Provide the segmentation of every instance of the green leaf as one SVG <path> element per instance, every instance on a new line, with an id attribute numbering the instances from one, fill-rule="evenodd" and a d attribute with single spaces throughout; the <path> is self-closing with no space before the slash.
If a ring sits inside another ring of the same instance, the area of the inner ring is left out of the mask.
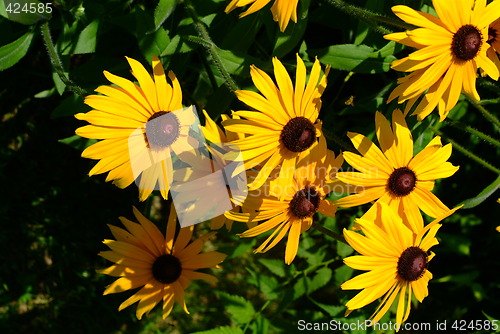
<path id="1" fill-rule="evenodd" d="M 334 45 L 327 48 L 307 51 L 309 55 L 317 55 L 321 62 L 332 66 L 332 68 L 359 73 L 375 73 L 386 72 L 390 70 L 390 65 L 395 58 L 392 54 L 390 55 L 384 56 L 385 52 L 380 52 L 382 50 L 376 50 L 365 45 L 343 44 L 341 45 Z"/>
<path id="2" fill-rule="evenodd" d="M 34 35 L 33 31 L 30 31 L 25 34 L 13 42 L 6 45 L 0 47 L 0 71 L 4 70 L 13 66 L 25 56 L 29 48 Z"/>
<path id="3" fill-rule="evenodd" d="M 262 258 L 258 260 L 258 261 L 263 264 L 266 268 L 274 274 L 280 277 L 285 277 L 286 275 L 286 270 L 285 266 L 286 266 L 283 260 Z"/>
<path id="4" fill-rule="evenodd" d="M 322 267 L 322 268 L 316 271 L 316 275 L 314 277 L 310 282 L 309 286 L 308 287 L 308 294 L 310 294 L 315 291 L 326 285 L 331 279 L 332 277 L 332 271 L 330 268 L 326 267 Z"/>
<path id="5" fill-rule="evenodd" d="M 52 76 L 57 92 L 61 95 L 63 94 L 66 88 L 66 85 L 62 80 L 55 70 L 52 71 Z M 68 73 L 69 72 L 65 72 L 64 73 L 67 77 Z"/>
<path id="6" fill-rule="evenodd" d="M 73 94 L 64 99 L 52 112 L 50 117 L 53 119 L 55 118 L 72 116 L 78 113 L 88 112 L 89 108 L 85 105 L 81 96 Z"/>
<path id="7" fill-rule="evenodd" d="M 257 318 L 256 318 L 253 324 L 253 333 L 258 334 L 267 334 L 269 329 L 270 324 L 269 320 L 261 316 Z"/>
<path id="8" fill-rule="evenodd" d="M 251 276 L 251 277 L 247 278 L 247 282 L 257 287 L 259 291 L 261 291 L 269 300 L 273 300 L 279 297 L 278 291 L 280 284 L 276 278 L 267 276 L 260 273 L 256 273 L 256 272 L 247 267 L 246 269 Z"/>
<path id="9" fill-rule="evenodd" d="M 42 3 L 37 0 L 4 0 L 5 7 L 5 11 L 7 14 L 7 18 L 12 21 L 27 25 L 31 25 L 39 21 L 44 20 L 48 20 L 51 18 L 53 7 L 52 3 Z"/>
<path id="10" fill-rule="evenodd" d="M 193 334 L 242 334 L 244 333 L 240 328 L 236 327 L 222 326 L 224 327 L 219 327 L 214 329 L 192 333 Z"/>
<path id="11" fill-rule="evenodd" d="M 337 241 L 337 253 L 340 257 L 344 258 L 350 255 L 354 252 L 354 249 L 349 245 L 339 241 Z"/>
<path id="12" fill-rule="evenodd" d="M 59 142 L 70 146 L 80 151 L 82 151 L 86 148 L 97 142 L 97 140 L 95 139 L 91 139 L 83 138 L 77 135 L 75 135 L 62 139 L 60 139 Z"/>
<path id="13" fill-rule="evenodd" d="M 500 175 L 496 180 L 480 192 L 476 197 L 472 198 L 466 200 L 459 204 L 464 204 L 463 209 L 469 209 L 474 207 L 480 204 L 498 190 L 500 186 Z"/>
<path id="14" fill-rule="evenodd" d="M 337 316 L 343 311 L 347 308 L 343 305 L 329 305 L 321 303 L 317 301 L 312 298 L 308 298 L 312 303 L 316 305 L 324 311 L 331 317 L 333 317 Z"/>
<path id="15" fill-rule="evenodd" d="M 175 35 L 170 41 L 167 46 L 160 55 L 161 56 L 168 56 L 179 53 L 185 53 L 189 51 L 193 50 L 193 48 L 192 44 L 187 44 L 183 38 L 182 40 L 180 35 Z"/>
<path id="16" fill-rule="evenodd" d="M 310 0 L 301 1 L 301 13 L 298 14 L 299 18 L 298 23 L 294 24 L 290 23 L 287 28 L 283 33 L 278 30 L 277 37 L 273 52 L 273 56 L 280 58 L 287 54 L 299 44 L 302 40 L 307 27 L 307 14 L 310 2 Z"/>
<path id="17" fill-rule="evenodd" d="M 154 12 L 154 23 L 155 27 L 154 31 L 157 31 L 168 17 L 170 16 L 175 9 L 177 2 L 176 0 L 160 0 Z"/>
<path id="18" fill-rule="evenodd" d="M 89 24 L 83 29 L 78 38 L 73 49 L 72 53 L 77 54 L 93 53 L 95 50 L 97 42 L 97 33 L 100 21 L 96 19 Z"/>
<path id="19" fill-rule="evenodd" d="M 8 13 L 6 12 L 5 3 L 4 1 L 0 1 L 0 16 L 2 16 L 8 19 Z"/>
<path id="20" fill-rule="evenodd" d="M 226 310 L 231 316 L 232 321 L 238 324 L 245 324 L 251 321 L 255 314 L 255 310 L 252 304 L 242 296 L 235 295 L 231 295 L 222 291 L 218 291 L 217 293 L 223 301 L 226 306 Z"/>
<path id="21" fill-rule="evenodd" d="M 162 28 L 160 27 L 157 31 L 152 34 L 148 34 L 143 37 L 139 40 L 139 46 L 146 59 L 151 59 L 153 55 L 159 55 L 166 49 L 170 42 L 170 39 L 167 32 Z"/>

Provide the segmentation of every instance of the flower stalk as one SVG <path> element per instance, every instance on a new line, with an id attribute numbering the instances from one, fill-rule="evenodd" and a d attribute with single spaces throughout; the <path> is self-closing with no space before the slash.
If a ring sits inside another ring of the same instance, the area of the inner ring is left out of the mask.
<path id="1" fill-rule="evenodd" d="M 229 73 L 225 67 L 219 54 L 217 51 L 217 48 L 215 44 L 211 39 L 209 34 L 206 28 L 200 20 L 197 14 L 195 9 L 190 0 L 180 0 L 185 6 L 188 13 L 193 20 L 194 26 L 200 38 L 191 38 L 187 40 L 202 45 L 206 50 L 210 58 L 224 79 L 226 86 L 233 92 L 240 89 L 239 88 L 235 81 L 232 79 Z"/>
<path id="2" fill-rule="evenodd" d="M 488 162 L 471 152 L 464 147 L 462 146 L 452 139 L 446 136 L 439 130 L 432 126 L 430 127 L 429 127 L 434 133 L 443 137 L 449 142 L 451 143 L 453 147 L 472 160 L 476 162 L 485 168 L 495 173 L 500 175 L 500 169 L 497 168 Z"/>
<path id="3" fill-rule="evenodd" d="M 84 97 L 89 94 L 85 90 L 77 85 L 70 79 L 66 75 L 64 71 L 62 63 L 53 43 L 50 33 L 48 22 L 48 20 L 41 25 L 41 30 L 43 38 L 44 43 L 46 47 L 48 54 L 54 69 L 62 81 L 67 87 L 69 90 L 78 95 Z"/>
<path id="4" fill-rule="evenodd" d="M 326 2 L 334 6 L 348 14 L 357 18 L 361 20 L 367 24 L 376 31 L 382 34 L 388 34 L 393 32 L 391 30 L 381 26 L 376 23 L 378 22 L 407 30 L 410 30 L 415 28 L 414 26 L 404 23 L 399 20 L 393 19 L 389 17 L 355 6 L 347 3 L 341 0 L 326 0 Z"/>

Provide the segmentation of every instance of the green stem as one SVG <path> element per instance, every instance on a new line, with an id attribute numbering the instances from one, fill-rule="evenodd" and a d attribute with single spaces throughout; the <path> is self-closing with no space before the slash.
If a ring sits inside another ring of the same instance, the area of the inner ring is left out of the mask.
<path id="1" fill-rule="evenodd" d="M 387 24 L 400 28 L 407 30 L 410 30 L 416 28 L 413 26 L 405 23 L 371 11 L 348 4 L 341 0 L 326 0 L 327 2 L 345 12 L 350 15 L 362 20 L 379 33 L 386 34 L 393 32 L 386 28 L 378 26 L 374 21 L 377 21 L 382 23 Z"/>
<path id="2" fill-rule="evenodd" d="M 472 160 L 483 166 L 485 168 L 490 170 L 497 174 L 500 174 L 500 169 L 497 168 L 483 159 L 474 154 L 450 138 L 445 136 L 442 132 L 432 126 L 430 128 L 434 133 L 443 137 L 449 142 L 452 144 L 453 148 L 459 151 L 466 156 Z"/>
<path id="3" fill-rule="evenodd" d="M 68 78 L 64 72 L 63 66 L 58 54 L 56 50 L 51 37 L 48 22 L 48 20 L 41 25 L 41 30 L 43 38 L 49 57 L 54 68 L 56 72 L 62 81 L 67 87 L 70 90 L 74 93 L 83 97 L 89 94 L 85 90 L 81 88 Z"/>
<path id="4" fill-rule="evenodd" d="M 467 132 L 472 135 L 476 136 L 485 141 L 495 146 L 500 147 L 500 141 L 499 141 L 480 131 L 462 123 L 456 121 L 450 120 L 446 120 L 445 123 L 450 125 L 456 128 L 464 131 Z"/>
<path id="5" fill-rule="evenodd" d="M 331 141 L 332 141 L 342 148 L 345 151 L 355 151 L 355 148 L 351 145 L 344 141 L 339 137 L 337 136 L 332 132 L 327 131 L 324 127 L 322 130 L 322 131 L 325 138 Z"/>
<path id="6" fill-rule="evenodd" d="M 313 222 L 312 227 L 324 234 L 334 239 L 343 243 L 347 244 L 347 243 L 343 236 L 336 233 L 326 228 L 320 224 L 316 222 Z"/>
<path id="7" fill-rule="evenodd" d="M 214 64 L 217 68 L 224 79 L 227 87 L 233 92 L 240 89 L 236 83 L 231 77 L 229 73 L 225 67 L 219 54 L 217 51 L 217 47 L 210 37 L 207 30 L 204 25 L 199 19 L 195 9 L 190 0 L 181 0 L 182 4 L 183 2 L 188 13 L 193 20 L 194 27 L 202 41 L 193 39 L 190 41 L 200 44 L 204 46 L 206 50 Z"/>
<path id="8" fill-rule="evenodd" d="M 267 300 L 261 308 L 253 315 L 251 320 L 246 324 L 243 330 L 243 333 L 247 333 L 246 332 L 250 324 L 257 319 L 257 318 L 267 307 L 271 302 L 271 300 Z"/>
<path id="9" fill-rule="evenodd" d="M 481 105 L 467 95 L 465 93 L 465 95 L 467 99 L 475 108 L 479 110 L 484 117 L 489 121 L 493 123 L 496 127 L 500 129 L 500 122 L 497 117 L 492 114 Z"/>

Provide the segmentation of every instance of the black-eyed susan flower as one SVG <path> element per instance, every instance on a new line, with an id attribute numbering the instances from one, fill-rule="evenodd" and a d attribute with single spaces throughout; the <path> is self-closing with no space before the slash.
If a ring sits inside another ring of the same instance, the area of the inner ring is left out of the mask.
<path id="1" fill-rule="evenodd" d="M 274 70 L 277 86 L 266 73 L 252 65 L 250 71 L 253 82 L 261 94 L 252 91 L 240 90 L 235 92 L 238 98 L 257 111 L 236 110 L 233 114 L 244 119 L 235 119 L 227 120 L 222 123 L 225 128 L 232 132 L 249 134 L 244 138 L 230 142 L 240 148 L 246 169 L 250 169 L 262 163 L 255 180 L 249 186 L 250 190 L 259 188 L 277 166 L 281 166 L 278 182 L 284 187 L 292 182 L 293 174 L 298 161 L 306 158 L 315 161 L 322 159 L 326 152 L 326 143 L 321 131 L 321 122 L 318 117 L 321 106 L 321 96 L 326 87 L 326 83 L 329 67 L 325 71 L 321 77 L 321 66 L 316 58 L 306 85 L 306 67 L 301 58 L 297 54 L 297 65 L 295 83 L 295 87 L 285 68 L 277 58 L 273 58 Z M 325 148 L 322 150 L 314 150 L 317 145 Z M 316 152 L 317 156 L 311 156 L 312 151 Z"/>
<path id="2" fill-rule="evenodd" d="M 153 77 L 137 60 L 126 57 L 139 86 L 131 81 L 104 71 L 104 75 L 113 85 L 104 85 L 97 88 L 98 95 L 88 95 L 84 102 L 94 109 L 74 116 L 91 124 L 76 129 L 76 134 L 82 137 L 101 140 L 83 151 L 82 156 L 86 158 L 100 160 L 90 171 L 89 175 L 109 172 L 106 181 L 111 181 L 120 188 L 125 188 L 137 179 L 140 200 L 144 201 L 154 189 L 159 189 L 164 198 L 168 198 L 169 181 L 172 170 L 172 155 L 188 150 L 193 146 L 189 131 L 190 127 L 197 122 L 197 117 L 192 108 L 182 109 L 182 93 L 178 80 L 172 71 L 168 74 L 171 84 L 167 82 L 164 70 L 158 58 L 153 56 Z"/>
<path id="3" fill-rule="evenodd" d="M 487 42 L 492 48 L 488 48 L 487 55 L 494 63 L 500 70 L 500 60 L 497 53 L 500 53 L 500 17 L 490 25 L 488 29 L 488 38 Z"/>
<path id="4" fill-rule="evenodd" d="M 500 17 L 492 23 L 489 27 L 488 32 L 488 38 L 487 42 L 491 45 L 496 52 L 500 52 Z"/>
<path id="5" fill-rule="evenodd" d="M 335 174 L 344 161 L 341 155 L 336 157 L 332 151 L 328 151 L 326 155 L 322 160 L 299 166 L 295 172 L 293 181 L 284 188 L 274 181 L 266 183 L 270 187 L 263 187 L 250 193 L 241 206 L 246 212 L 240 213 L 230 211 L 225 214 L 229 219 L 242 222 L 261 222 L 256 226 L 239 235 L 242 237 L 254 237 L 274 229 L 270 236 L 256 249 L 254 253 L 263 253 L 272 248 L 288 234 L 288 238 L 285 251 L 285 263 L 291 264 L 297 253 L 301 233 L 307 231 L 312 224 L 314 214 L 318 212 L 331 217 L 335 214 L 336 208 L 331 201 L 325 199 L 326 195 L 330 192 L 332 184 L 336 183 Z M 284 200 L 278 200 L 280 196 Z"/>
<path id="6" fill-rule="evenodd" d="M 381 149 L 376 146 L 371 140 L 361 134 L 349 132 L 348 136 L 361 155 L 349 152 L 343 152 L 344 159 L 359 172 L 339 172 L 336 178 L 355 187 L 357 194 L 347 196 L 336 201 L 337 206 L 350 207 L 368 203 L 375 200 L 386 203 L 402 216 L 406 216 L 412 229 L 416 231 L 421 230 L 421 222 L 419 208 L 431 217 L 435 218 L 450 210 L 431 192 L 436 179 L 445 178 L 454 174 L 460 168 L 447 161 L 451 155 L 452 147 L 450 143 L 442 147 L 440 137 L 435 137 L 424 149 L 414 156 L 412 136 L 401 110 L 397 109 L 392 113 L 392 130 L 390 124 L 382 114 L 377 111 L 375 119 L 376 133 Z M 365 216 L 369 219 L 374 217 L 376 207 L 372 206 Z"/>
<path id="7" fill-rule="evenodd" d="M 498 81 L 499 69 L 492 60 L 488 58 L 487 53 L 490 46 L 487 42 L 489 38 L 488 31 L 490 24 L 499 17 L 500 9 L 500 1 L 496 0 L 487 5 L 485 0 L 456 0 L 451 6 L 448 0 L 432 0 L 438 17 L 412 9 L 406 6 L 400 5 L 392 7 L 393 12 L 407 23 L 420 27 L 409 31 L 389 34 L 384 38 L 418 49 L 407 57 L 393 62 L 391 66 L 394 70 L 412 73 L 398 80 L 399 84 L 391 93 L 388 102 L 398 97 L 399 104 L 409 100 L 405 110 L 407 113 L 420 96 L 424 95 L 413 113 L 421 120 L 427 116 L 437 107 L 441 121 L 445 119 L 450 111 L 456 104 L 462 91 L 475 100 L 480 100 L 475 86 L 478 67 L 493 79 Z"/>
<path id="8" fill-rule="evenodd" d="M 174 300 L 183 307 L 185 312 L 189 313 L 185 302 L 184 291 L 189 285 L 191 280 L 202 279 L 214 284 L 217 280 L 214 276 L 196 271 L 197 269 L 214 267 L 223 261 L 226 255 L 215 251 L 201 253 L 204 243 L 213 233 L 209 233 L 189 243 L 193 232 L 193 226 L 181 228 L 175 239 L 177 221 L 173 204 L 170 210 L 165 237 L 153 223 L 146 218 L 134 207 L 134 214 L 139 223 L 133 222 L 123 217 L 119 217 L 126 229 L 109 225 L 112 233 L 116 240 L 104 240 L 104 244 L 112 250 L 99 252 L 99 255 L 115 264 L 97 272 L 119 278 L 105 289 L 104 294 L 123 292 L 141 287 L 141 289 L 126 300 L 119 307 L 119 311 L 139 301 L 136 313 L 137 318 L 141 319 L 144 314 L 148 314 L 159 302 L 163 301 L 163 319 L 169 315 L 174 305 Z"/>
<path id="9" fill-rule="evenodd" d="M 360 254 L 344 258 L 344 264 L 354 269 L 367 271 L 343 283 L 340 287 L 345 290 L 363 290 L 346 303 L 347 308 L 346 315 L 355 310 L 363 307 L 382 297 L 384 297 L 371 318 L 373 323 L 378 322 L 397 299 L 396 323 L 401 324 L 406 321 L 410 313 L 412 297 L 413 295 L 420 303 L 428 294 L 428 282 L 433 277 L 427 266 L 435 254 L 428 249 L 439 243 L 435 236 L 441 225 L 438 223 L 458 209 L 449 210 L 417 233 L 414 232 L 404 225 L 397 213 L 384 203 L 378 203 L 380 215 L 373 220 L 357 219 L 355 220 L 362 233 L 344 229 L 345 240 Z"/>
<path id="10" fill-rule="evenodd" d="M 296 23 L 297 21 L 297 10 L 298 0 L 276 0 L 271 8 L 273 16 L 274 21 L 279 23 L 280 31 L 284 32 L 290 20 Z M 237 8 L 245 6 L 251 4 L 249 8 L 238 16 L 241 18 L 254 13 L 258 11 L 267 5 L 271 0 L 232 0 L 228 5 L 225 10 L 226 14 Z"/>

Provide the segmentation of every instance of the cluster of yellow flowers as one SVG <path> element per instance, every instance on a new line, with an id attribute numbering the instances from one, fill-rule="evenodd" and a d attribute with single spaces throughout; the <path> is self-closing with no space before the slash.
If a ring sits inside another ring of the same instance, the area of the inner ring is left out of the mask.
<path id="1" fill-rule="evenodd" d="M 432 193 L 435 180 L 450 177 L 459 169 L 448 161 L 452 151 L 451 144 L 442 145 L 440 137 L 433 138 L 422 151 L 415 154 L 411 132 L 405 118 L 415 104 L 414 113 L 421 121 L 437 107 L 442 121 L 456 104 L 461 91 L 479 101 L 475 86 L 477 69 L 497 81 L 500 69 L 498 33 L 500 29 L 500 0 L 496 0 L 487 5 L 485 0 L 457 0 L 452 7 L 443 0 L 433 0 L 438 17 L 403 6 L 393 6 L 394 13 L 408 23 L 420 27 L 413 30 L 386 35 L 385 38 L 419 49 L 406 57 L 393 63 L 392 69 L 411 73 L 400 80 L 388 100 L 398 99 L 399 103 L 407 102 L 404 111 L 394 109 L 390 123 L 380 112 L 375 112 L 375 130 L 380 148 L 363 134 L 349 132 L 348 136 L 359 153 L 345 152 L 337 155 L 327 148 L 319 115 L 322 95 L 327 85 L 328 67 L 322 72 L 319 60 L 315 60 L 308 76 L 305 63 L 298 55 L 294 82 L 279 59 L 273 57 L 274 79 L 255 65 L 250 68 L 251 77 L 258 92 L 247 90 L 235 90 L 236 97 L 251 109 L 233 111 L 230 116 L 222 115 L 222 129 L 205 113 L 204 137 L 211 143 L 227 143 L 239 148 L 248 178 L 248 196 L 240 205 L 211 220 L 212 228 L 231 227 L 232 221 L 245 222 L 249 228 L 240 237 L 254 237 L 269 231 L 274 231 L 254 252 L 266 252 L 288 235 L 284 259 L 288 265 L 295 259 L 301 234 L 311 228 L 316 211 L 332 218 L 338 208 L 374 203 L 351 230 L 344 230 L 344 238 L 360 254 L 343 259 L 348 266 L 365 272 L 344 283 L 341 288 L 362 290 L 346 304 L 348 313 L 384 297 L 372 318 L 378 322 L 398 297 L 396 322 L 401 323 L 408 318 L 413 294 L 420 302 L 428 295 L 427 285 L 432 276 L 427 267 L 434 254 L 428 250 L 438 242 L 435 236 L 440 226 L 439 222 L 457 209 L 451 210 Z M 175 74 L 168 73 L 169 82 L 159 59 L 153 57 L 153 76 L 136 60 L 127 58 L 137 83 L 105 72 L 105 77 L 116 86 L 104 85 L 95 90 L 101 95 L 89 95 L 85 101 L 93 110 L 75 117 L 91 123 L 76 130 L 79 136 L 102 140 L 83 151 L 82 157 L 99 160 L 89 175 L 108 172 L 107 179 L 122 189 L 136 181 L 141 202 L 157 187 L 166 200 L 173 171 L 172 160 L 162 158 L 182 151 L 191 145 L 189 131 L 194 122 L 189 109 L 183 109 L 181 88 Z M 104 293 L 114 293 L 141 287 L 139 291 L 120 305 L 122 309 L 138 301 L 137 318 L 147 313 L 163 299 L 163 316 L 168 316 L 176 299 L 187 311 L 184 300 L 184 290 L 192 279 L 216 280 L 213 276 L 194 271 L 200 268 L 215 267 L 225 258 L 218 252 L 199 254 L 210 233 L 188 245 L 194 226 L 182 228 L 175 242 L 176 216 L 172 205 L 165 236 L 134 208 L 138 224 L 120 217 L 127 230 L 110 226 L 116 240 L 104 240 L 110 250 L 100 254 L 116 264 L 100 272 L 119 277 Z M 283 32 L 290 20 L 297 22 L 297 1 L 276 0 L 271 9 Z M 225 11 L 252 4 L 241 16 L 251 14 L 264 7 L 270 0 L 232 0 Z M 333 202 L 326 198 L 331 191 L 354 193 Z M 436 220 L 425 226 L 421 211 Z M 355 171 L 339 171 L 345 160 Z M 152 122 L 170 113 L 172 117 Z"/>

